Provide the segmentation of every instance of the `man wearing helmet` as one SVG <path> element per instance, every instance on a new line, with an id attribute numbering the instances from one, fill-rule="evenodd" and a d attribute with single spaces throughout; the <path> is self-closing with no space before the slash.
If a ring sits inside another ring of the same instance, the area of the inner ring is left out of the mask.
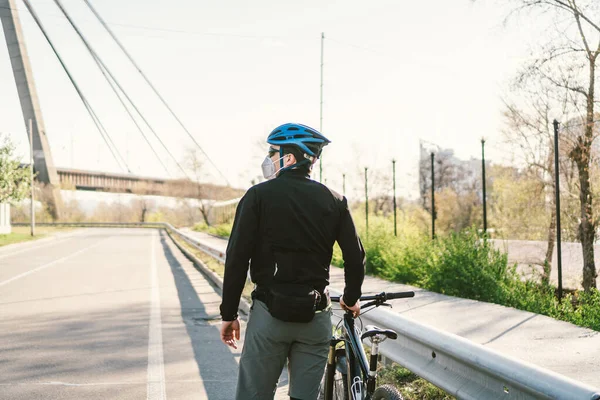
<path id="1" fill-rule="evenodd" d="M 343 253 L 344 263 L 345 287 L 341 304 L 357 316 L 360 312 L 358 301 L 364 276 L 365 253 L 351 217 L 345 197 L 310 179 L 310 173 L 323 148 L 330 141 L 317 131 L 305 125 L 291 123 L 278 126 L 268 137 L 269 150 L 262 167 L 266 181 L 250 188 L 238 205 L 232 231 L 227 250 L 221 309 L 222 320 L 221 341 L 234 348 L 241 335 L 237 312 L 249 265 L 251 278 L 256 287 L 252 294 L 253 302 L 241 357 L 236 398 L 240 400 L 255 399 L 273 399 L 280 373 L 287 358 L 290 378 L 289 393 L 292 399 L 312 400 L 316 398 L 326 362 L 331 331 L 331 308 L 327 290 L 333 245 L 337 241 Z"/>

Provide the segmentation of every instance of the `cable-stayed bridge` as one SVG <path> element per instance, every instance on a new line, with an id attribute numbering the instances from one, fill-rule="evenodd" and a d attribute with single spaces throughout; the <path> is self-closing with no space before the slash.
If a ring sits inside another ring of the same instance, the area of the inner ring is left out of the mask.
<path id="1" fill-rule="evenodd" d="M 121 104 L 168 175 L 172 176 L 159 152 L 152 145 L 148 137 L 149 131 L 162 147 L 162 153 L 166 153 L 178 166 L 180 179 L 167 179 L 142 177 L 134 175 L 85 95 L 82 91 L 57 50 L 37 14 L 28 0 L 22 0 L 56 56 L 104 141 L 118 165 L 127 173 L 122 174 L 61 168 L 55 166 L 41 112 L 41 108 L 24 37 L 18 13 L 17 0 L 0 0 L 0 16 L 25 124 L 28 130 L 32 143 L 34 168 L 36 172 L 36 180 L 52 187 L 55 216 L 59 217 L 62 203 L 60 192 L 61 188 L 122 193 L 132 193 L 167 196 L 190 197 L 219 200 L 230 199 L 240 196 L 241 191 L 231 188 L 227 180 L 173 110 L 146 76 L 102 18 L 87 0 L 83 0 L 173 117 L 204 156 L 205 160 L 212 165 L 213 171 L 219 175 L 220 184 L 205 184 L 194 182 L 190 179 L 188 174 L 161 139 L 159 135 L 145 117 L 143 113 L 78 28 L 59 0 L 54 1 L 83 43 Z M 140 124 L 138 119 L 145 123 Z"/>

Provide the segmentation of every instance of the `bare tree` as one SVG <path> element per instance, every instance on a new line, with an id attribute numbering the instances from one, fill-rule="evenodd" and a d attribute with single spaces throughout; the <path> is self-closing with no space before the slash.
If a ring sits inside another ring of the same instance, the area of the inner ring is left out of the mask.
<path id="1" fill-rule="evenodd" d="M 596 124 L 595 106 L 598 102 L 595 96 L 597 71 L 597 61 L 600 54 L 600 30 L 594 21 L 600 20 L 600 4 L 594 0 L 583 1 L 569 0 L 512 0 L 516 4 L 515 11 L 539 11 L 553 17 L 553 22 L 548 35 L 551 39 L 541 48 L 536 59 L 527 65 L 517 78 L 518 85 L 525 86 L 536 80 L 557 92 L 561 91 L 568 100 L 565 114 L 575 116 L 563 122 L 568 122 L 560 132 L 571 141 L 569 157 L 576 166 L 579 190 L 580 210 L 580 221 L 578 231 L 578 237 L 582 244 L 583 262 L 583 278 L 582 285 L 585 291 L 596 287 L 596 273 L 593 244 L 599 221 L 593 214 L 593 195 L 590 176 L 590 168 L 592 156 L 592 144 L 597 133 Z"/>
<path id="2" fill-rule="evenodd" d="M 209 216 L 214 202 L 216 187 L 213 185 L 201 184 L 206 178 L 204 166 L 204 162 L 201 157 L 195 149 L 190 149 L 186 156 L 186 162 L 188 169 L 192 172 L 195 185 L 194 196 L 198 201 L 198 209 L 200 212 L 205 223 L 210 226 L 211 222 Z"/>
<path id="3" fill-rule="evenodd" d="M 147 222 L 148 215 L 155 207 L 155 202 L 149 198 L 149 194 L 153 192 L 152 188 L 145 183 L 139 183 L 136 187 L 133 193 L 137 195 L 131 202 L 132 209 L 137 217 L 138 222 L 142 223 Z"/>
<path id="4" fill-rule="evenodd" d="M 547 231 L 547 248 L 544 260 L 540 263 L 543 267 L 542 281 L 548 283 L 550 278 L 552 258 L 555 244 L 556 230 L 556 212 L 554 190 L 555 192 L 554 143 L 554 137 L 552 115 L 557 109 L 565 110 L 569 99 L 562 90 L 557 91 L 553 86 L 541 86 L 539 80 L 526 86 L 521 84 L 514 86 L 517 98 L 505 101 L 505 116 L 508 126 L 504 133 L 507 143 L 518 149 L 523 156 L 522 161 L 530 172 L 527 176 L 536 178 L 541 185 L 541 189 L 548 194 L 545 198 L 550 210 Z M 561 166 L 559 167 L 563 172 L 568 169 L 568 157 L 565 151 L 566 144 L 563 139 L 561 148 L 563 153 L 559 158 Z"/>

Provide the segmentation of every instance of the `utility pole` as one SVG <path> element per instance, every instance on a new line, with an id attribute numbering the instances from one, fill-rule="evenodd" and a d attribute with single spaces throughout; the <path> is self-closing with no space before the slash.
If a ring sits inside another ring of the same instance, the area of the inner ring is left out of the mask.
<path id="1" fill-rule="evenodd" d="M 435 239 L 435 221 L 436 217 L 435 204 L 435 193 L 434 186 L 435 188 L 434 169 L 434 154 L 432 151 L 431 156 L 431 205 L 432 227 L 432 240 Z"/>
<path id="2" fill-rule="evenodd" d="M 482 149 L 482 176 L 483 198 L 483 234 L 487 236 L 487 218 L 486 197 L 486 185 L 485 162 L 485 158 L 484 149 L 485 139 L 483 138 L 481 139 Z"/>
<path id="3" fill-rule="evenodd" d="M 345 197 L 346 191 L 346 175 L 344 172 L 343 177 L 343 194 Z"/>
<path id="4" fill-rule="evenodd" d="M 554 150 L 555 166 L 554 170 L 555 176 L 555 193 L 556 217 L 557 251 L 558 281 L 558 293 L 559 301 L 562 301 L 562 265 L 561 242 L 561 233 L 560 210 L 560 201 L 559 158 L 558 128 L 559 124 L 555 118 L 553 122 L 554 130 Z"/>
<path id="5" fill-rule="evenodd" d="M 369 168 L 365 167 L 365 212 L 366 230 L 366 234 L 368 239 L 368 174 L 367 176 L 368 169 Z"/>
<path id="6" fill-rule="evenodd" d="M 392 160 L 393 168 L 393 204 L 394 224 L 394 235 L 397 236 L 397 217 L 396 196 L 396 181 L 395 166 L 396 160 L 394 159 Z"/>
<path id="7" fill-rule="evenodd" d="M 324 55 L 324 34 L 322 31 L 321 38 L 321 52 L 320 81 L 320 127 L 319 132 L 323 135 L 323 77 Z M 320 169 L 319 182 L 322 182 L 323 175 L 323 171 L 322 154 L 319 160 L 320 164 Z"/>
<path id="8" fill-rule="evenodd" d="M 31 236 L 35 236 L 35 215 L 34 192 L 34 164 L 33 128 L 32 119 L 29 119 L 28 124 L 29 135 L 30 143 L 30 185 L 31 195 L 30 226 L 30 230 Z"/>

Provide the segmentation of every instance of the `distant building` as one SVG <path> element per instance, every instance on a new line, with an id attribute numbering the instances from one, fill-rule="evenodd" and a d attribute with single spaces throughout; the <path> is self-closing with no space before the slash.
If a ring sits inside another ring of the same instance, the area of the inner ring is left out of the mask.
<path id="1" fill-rule="evenodd" d="M 421 141 L 420 146 L 419 179 L 420 196 L 424 207 L 428 210 L 431 187 L 431 153 L 434 152 L 434 166 L 435 190 L 450 188 L 458 194 L 475 191 L 481 198 L 482 194 L 482 174 L 481 159 L 472 158 L 468 160 L 461 160 L 454 155 L 454 150 L 426 147 Z M 490 161 L 486 161 L 486 166 L 490 166 Z M 490 180 L 487 176 L 486 179 L 489 185 Z"/>

